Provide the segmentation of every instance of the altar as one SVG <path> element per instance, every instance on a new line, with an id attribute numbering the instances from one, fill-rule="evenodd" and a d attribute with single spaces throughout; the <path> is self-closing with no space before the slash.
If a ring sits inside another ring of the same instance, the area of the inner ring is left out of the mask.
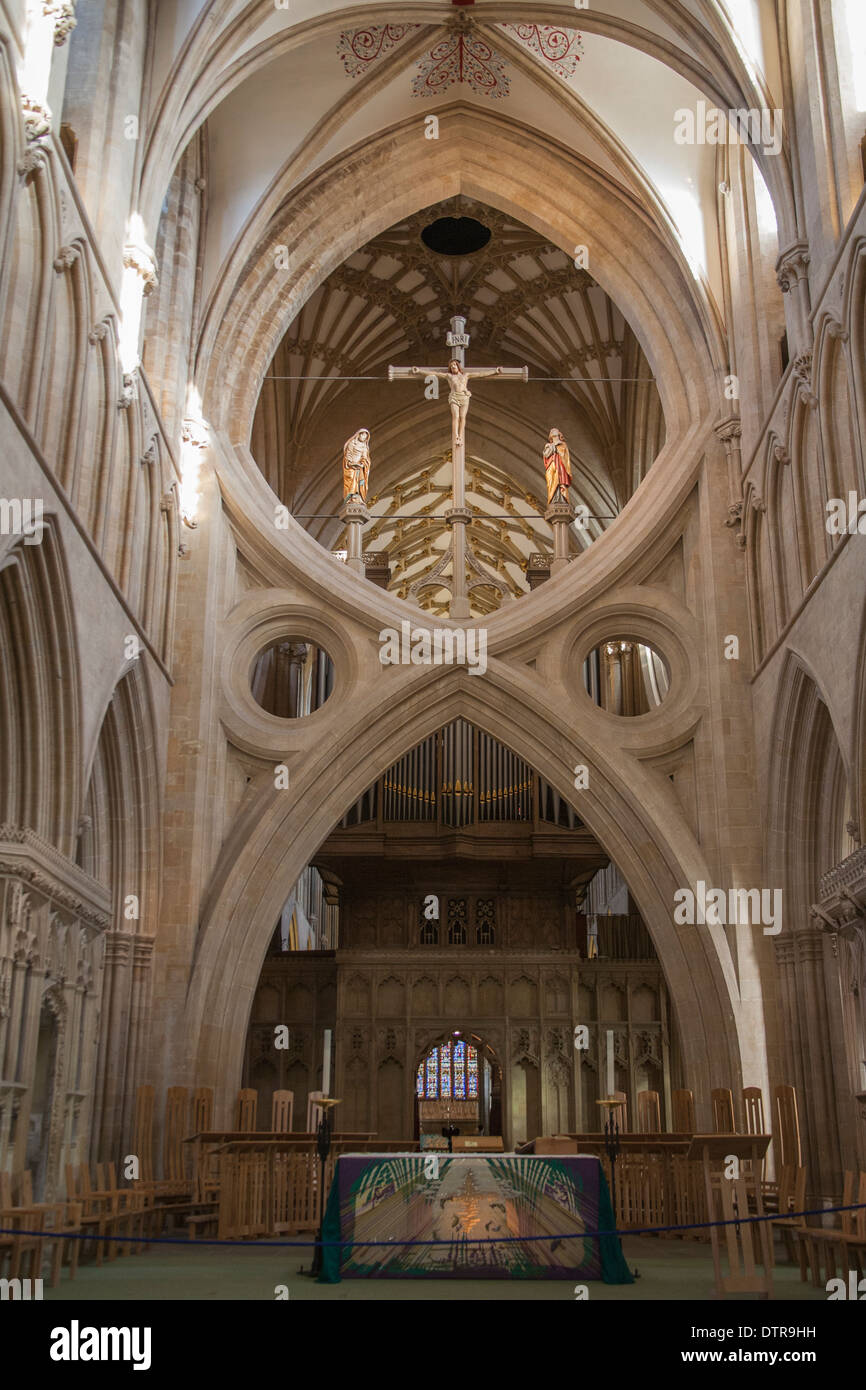
<path id="1" fill-rule="evenodd" d="M 599 1160 L 592 1157 L 459 1154 L 404 1154 L 348 1154 L 338 1157 L 323 1226 L 324 1242 L 321 1282 L 338 1282 L 343 1278 L 433 1278 L 440 1277 L 602 1280 L 607 1283 L 632 1283 L 617 1235 L 587 1236 L 583 1232 L 612 1231 L 613 1219 L 608 1188 Z"/>

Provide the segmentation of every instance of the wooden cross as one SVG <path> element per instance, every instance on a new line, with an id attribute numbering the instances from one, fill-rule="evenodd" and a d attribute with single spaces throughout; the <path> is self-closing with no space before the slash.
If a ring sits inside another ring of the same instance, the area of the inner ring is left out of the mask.
<path id="1" fill-rule="evenodd" d="M 391 381 L 420 376 L 437 381 L 441 379 L 449 382 L 449 405 L 452 417 L 452 507 L 445 515 L 452 532 L 451 546 L 424 583 L 436 577 L 451 590 L 450 617 L 467 618 L 471 616 L 466 579 L 466 559 L 480 577 L 472 581 L 470 588 L 483 583 L 493 584 L 505 597 L 508 591 L 500 581 L 483 570 L 467 545 L 465 529 L 471 519 L 471 513 L 465 504 L 465 428 L 471 396 L 469 380 L 479 378 L 528 380 L 528 367 L 514 368 L 501 367 L 475 368 L 465 366 L 465 350 L 469 343 L 469 336 L 465 331 L 465 316 L 456 316 L 451 319 L 446 342 L 454 354 L 447 367 L 389 367 L 388 376 Z M 450 585 L 440 577 L 448 554 L 453 562 Z"/>

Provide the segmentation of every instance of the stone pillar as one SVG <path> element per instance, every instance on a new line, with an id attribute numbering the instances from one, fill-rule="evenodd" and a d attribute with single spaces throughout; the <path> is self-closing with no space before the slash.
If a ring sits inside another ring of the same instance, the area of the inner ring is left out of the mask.
<path id="1" fill-rule="evenodd" d="M 722 442 L 725 451 L 729 488 L 729 514 L 742 500 L 741 423 L 737 417 L 731 416 L 714 426 L 715 433 Z"/>
<path id="2" fill-rule="evenodd" d="M 142 80 L 148 28 L 148 7 L 136 4 L 118 4 L 116 0 L 90 0 L 77 11 L 77 26 L 71 42 L 62 117 L 77 136 L 76 181 L 104 256 L 113 288 L 117 294 L 122 272 L 120 250 L 128 239 L 130 215 L 136 212 L 136 174 L 145 132 L 140 128 Z M 139 229 L 146 240 L 155 240 L 156 226 Z"/>
<path id="3" fill-rule="evenodd" d="M 365 569 L 363 558 L 362 529 L 370 520 L 370 515 L 364 503 L 357 497 L 350 497 L 344 501 L 339 514 L 340 519 L 347 525 L 347 567 L 357 574 L 365 576 Z"/>
<path id="4" fill-rule="evenodd" d="M 296 718 L 301 716 L 306 712 L 301 708 L 303 688 L 303 670 L 309 654 L 308 646 L 304 643 L 286 643 L 285 648 L 288 659 L 289 670 L 288 691 L 288 707 L 289 717 Z"/>
<path id="5" fill-rule="evenodd" d="M 103 991 L 99 1035 L 99 1053 L 92 1132 L 92 1157 L 98 1161 L 117 1161 L 123 1118 L 130 1016 L 131 972 L 133 937 L 125 932 L 114 930 L 105 933 Z"/>
<path id="6" fill-rule="evenodd" d="M 575 512 L 569 501 L 560 497 L 552 503 L 545 512 L 545 519 L 551 526 L 553 533 L 554 553 L 550 568 L 550 573 L 553 577 L 568 566 L 570 553 L 569 542 L 569 529 L 575 518 Z"/>
<path id="7" fill-rule="evenodd" d="M 780 254 L 776 267 L 778 283 L 785 297 L 787 327 L 789 343 L 789 355 L 791 359 L 811 348 L 812 332 L 810 321 L 811 304 L 808 271 L 811 256 L 806 241 L 798 240 Z"/>

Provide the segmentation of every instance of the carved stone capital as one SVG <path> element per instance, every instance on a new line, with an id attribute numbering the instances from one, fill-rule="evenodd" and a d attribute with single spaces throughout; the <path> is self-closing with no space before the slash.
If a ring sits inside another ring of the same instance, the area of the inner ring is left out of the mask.
<path id="1" fill-rule="evenodd" d="M 18 173 L 23 179 L 42 171 L 45 166 L 47 157 L 44 147 L 35 143 L 25 151 L 17 166 Z"/>
<path id="2" fill-rule="evenodd" d="M 128 409 L 133 403 L 137 396 L 137 372 L 128 372 L 123 375 L 121 391 L 117 404 L 119 409 Z"/>
<path id="3" fill-rule="evenodd" d="M 38 101 L 22 92 L 21 97 L 21 105 L 25 128 L 25 135 L 28 143 L 39 141 L 50 133 L 52 113 L 47 105 Z"/>
<path id="4" fill-rule="evenodd" d="M 47 18 L 53 20 L 54 27 L 53 38 L 55 46 L 62 46 L 76 25 L 74 0 L 43 0 L 43 12 Z"/>
<path id="5" fill-rule="evenodd" d="M 737 528 L 737 532 L 735 538 L 736 543 L 739 548 L 745 548 L 746 542 L 745 534 L 742 529 L 742 523 L 744 507 L 744 502 L 741 500 L 728 506 L 725 526 L 729 528 Z"/>
<path id="6" fill-rule="evenodd" d="M 183 444 L 203 450 L 209 447 L 209 437 L 207 429 L 203 422 L 192 417 L 186 417 L 182 423 L 181 439 Z"/>
<path id="7" fill-rule="evenodd" d="M 130 242 L 125 245 L 123 251 L 123 267 L 134 269 L 139 275 L 143 282 L 142 294 L 148 296 L 158 285 L 157 271 L 155 255 L 151 248 L 141 242 Z"/>
<path id="8" fill-rule="evenodd" d="M 731 417 L 718 423 L 714 427 L 714 431 L 725 446 L 727 454 L 738 448 L 742 433 L 741 422 L 735 417 Z"/>
<path id="9" fill-rule="evenodd" d="M 783 293 L 787 293 L 798 285 L 800 281 L 806 278 L 810 259 L 808 245 L 804 240 L 794 243 L 781 254 L 776 265 L 777 280 Z"/>
<path id="10" fill-rule="evenodd" d="M 78 259 L 80 254 L 80 245 L 75 243 L 61 247 L 56 256 L 53 263 L 55 271 L 58 273 L 71 269 Z"/>

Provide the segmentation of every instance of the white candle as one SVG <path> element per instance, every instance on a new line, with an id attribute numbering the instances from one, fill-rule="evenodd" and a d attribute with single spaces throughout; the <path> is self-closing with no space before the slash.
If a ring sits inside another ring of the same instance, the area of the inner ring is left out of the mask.
<path id="1" fill-rule="evenodd" d="M 322 1093 L 325 1098 L 329 1096 L 331 1061 L 331 1030 L 327 1028 L 324 1032 L 323 1057 L 322 1080 Z"/>
<path id="2" fill-rule="evenodd" d="M 607 1069 L 607 1098 L 613 1097 L 615 1085 L 614 1060 L 614 1034 L 613 1030 L 607 1030 L 607 1047 L 606 1051 Z"/>

